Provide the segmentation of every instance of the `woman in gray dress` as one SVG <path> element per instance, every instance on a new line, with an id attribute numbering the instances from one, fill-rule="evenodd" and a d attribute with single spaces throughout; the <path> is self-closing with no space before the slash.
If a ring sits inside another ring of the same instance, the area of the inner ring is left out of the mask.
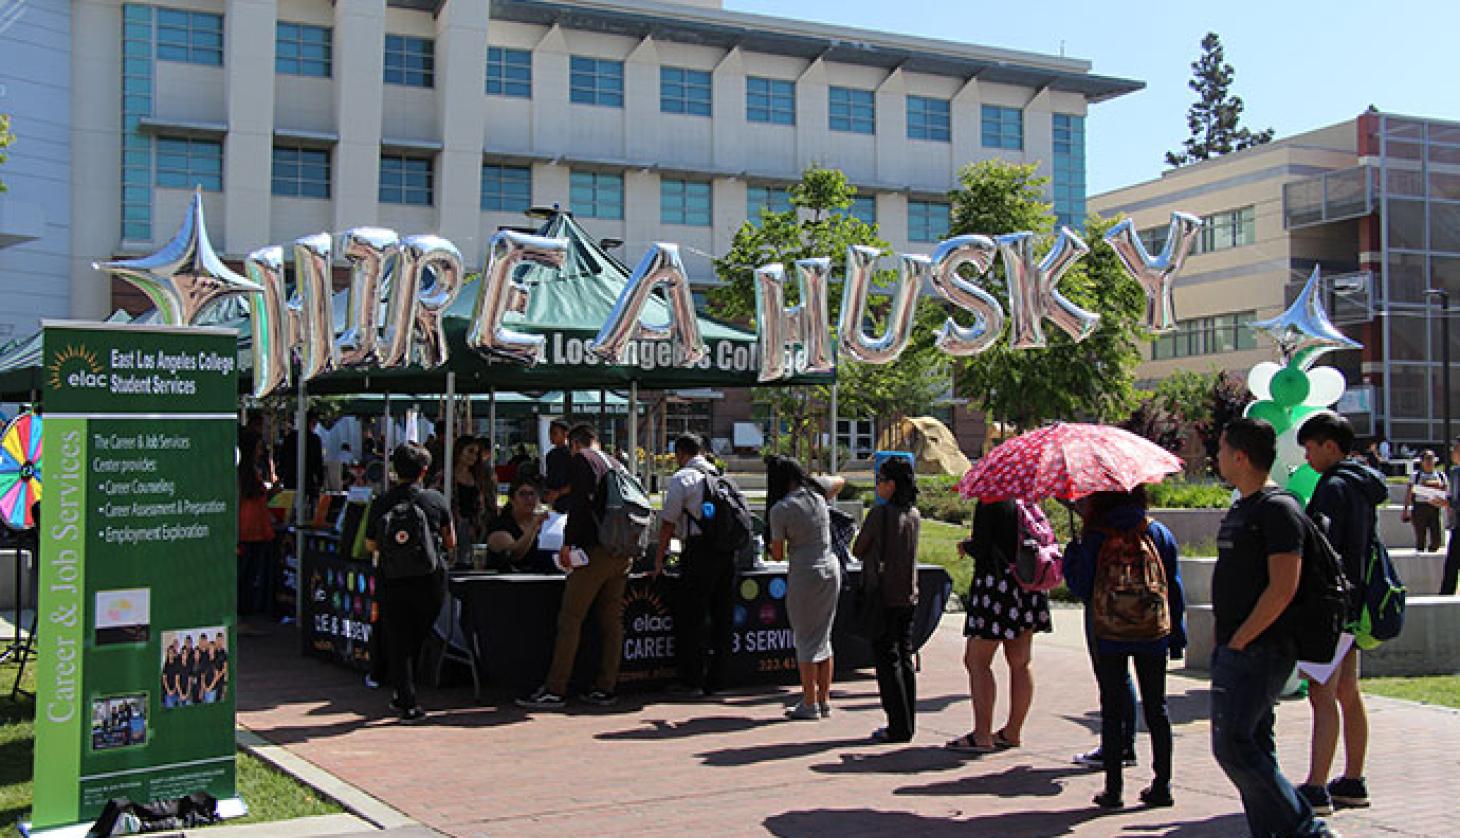
<path id="1" fill-rule="evenodd" d="M 810 478 L 794 459 L 772 456 L 767 458 L 767 503 L 770 537 L 769 551 L 775 561 L 788 561 L 786 608 L 793 633 L 803 693 L 801 702 L 786 712 L 792 719 L 817 719 L 830 715 L 829 694 L 833 671 L 832 627 L 840 590 L 840 564 L 830 548 L 828 500 L 839 492 L 844 482 L 840 477 Z"/>

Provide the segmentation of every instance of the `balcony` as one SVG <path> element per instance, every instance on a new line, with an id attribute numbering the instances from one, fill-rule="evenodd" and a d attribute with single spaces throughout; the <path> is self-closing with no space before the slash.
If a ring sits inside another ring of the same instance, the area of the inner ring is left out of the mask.
<path id="1" fill-rule="evenodd" d="M 1374 195 L 1377 190 L 1378 170 L 1361 166 L 1343 170 L 1339 170 L 1284 184 L 1283 190 L 1284 228 L 1292 230 L 1367 216 L 1374 211 Z"/>

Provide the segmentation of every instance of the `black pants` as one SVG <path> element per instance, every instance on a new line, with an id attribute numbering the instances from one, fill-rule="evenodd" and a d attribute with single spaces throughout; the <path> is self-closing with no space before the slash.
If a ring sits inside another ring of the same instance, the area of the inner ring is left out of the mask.
<path id="1" fill-rule="evenodd" d="M 913 655 L 912 628 L 914 607 L 885 607 L 881 630 L 873 641 L 873 652 L 880 699 L 887 718 L 887 734 L 890 741 L 900 742 L 911 740 L 914 735 L 917 694 Z"/>
<path id="2" fill-rule="evenodd" d="M 274 554 L 272 541 L 257 542 L 241 542 L 237 578 L 237 610 L 239 615 L 263 614 L 268 616 L 272 611 L 272 586 L 273 574 L 272 561 Z"/>
<path id="3" fill-rule="evenodd" d="M 379 582 L 381 618 L 386 630 L 385 642 L 389 652 L 388 674 L 393 681 L 396 699 L 402 708 L 409 709 L 417 705 L 414 677 L 415 664 L 425 641 L 442 607 L 446 593 L 444 573 L 439 571 L 431 574 L 395 579 L 381 578 Z"/>
<path id="4" fill-rule="evenodd" d="M 733 610 L 734 556 L 727 552 L 709 549 L 689 540 L 682 555 L 679 588 L 676 598 L 675 619 L 676 648 L 681 680 L 713 692 L 722 687 L 725 664 L 730 654 Z"/>
<path id="5" fill-rule="evenodd" d="M 1439 595 L 1454 595 L 1457 590 L 1457 580 L 1460 580 L 1460 547 L 1457 547 L 1457 535 L 1460 535 L 1460 529 L 1452 529 L 1451 533 L 1439 591 Z"/>
<path id="6" fill-rule="evenodd" d="M 1102 712 L 1102 734 L 1101 745 L 1106 776 L 1106 790 L 1119 796 L 1122 790 L 1122 756 L 1124 732 L 1120 714 L 1120 704 L 1127 699 L 1129 662 L 1134 659 L 1143 713 L 1152 742 L 1155 785 L 1170 785 L 1172 770 L 1172 730 L 1167 710 L 1165 692 L 1166 656 L 1164 652 L 1155 654 L 1097 653 L 1096 661 Z"/>
<path id="7" fill-rule="evenodd" d="M 1135 752 L 1135 742 L 1137 729 L 1136 710 L 1136 689 L 1128 670 L 1124 670 L 1122 692 L 1117 701 L 1118 707 L 1117 714 L 1121 722 L 1122 756 L 1133 756 Z M 1085 631 L 1086 644 L 1093 673 L 1099 683 L 1100 676 L 1098 654 L 1096 648 L 1096 642 L 1091 632 L 1089 612 L 1087 608 Z M 1102 697 L 1102 724 L 1107 711 L 1103 710 L 1104 702 Z"/>

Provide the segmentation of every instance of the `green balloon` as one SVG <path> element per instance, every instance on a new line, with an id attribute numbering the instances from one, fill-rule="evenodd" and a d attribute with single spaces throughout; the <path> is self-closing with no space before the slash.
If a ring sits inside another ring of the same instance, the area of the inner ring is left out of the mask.
<path id="1" fill-rule="evenodd" d="M 1270 384 L 1270 389 L 1273 401 L 1285 407 L 1292 407 L 1300 405 L 1307 397 L 1312 387 L 1305 372 L 1291 365 L 1284 368 L 1274 375 Z"/>
<path id="2" fill-rule="evenodd" d="M 1298 496 L 1306 505 L 1311 498 L 1320 476 L 1311 466 L 1305 463 L 1290 475 L 1286 488 Z"/>
<path id="3" fill-rule="evenodd" d="M 1243 414 L 1248 417 L 1265 421 L 1272 425 L 1276 434 L 1281 435 L 1292 423 L 1286 408 L 1274 401 L 1268 400 L 1263 400 L 1250 403 Z"/>

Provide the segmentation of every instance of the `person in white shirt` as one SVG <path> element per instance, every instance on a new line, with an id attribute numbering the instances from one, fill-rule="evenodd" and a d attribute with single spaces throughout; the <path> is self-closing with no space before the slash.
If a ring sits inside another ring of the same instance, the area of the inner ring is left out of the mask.
<path id="1" fill-rule="evenodd" d="M 688 433 L 675 439 L 673 449 L 679 468 L 669 480 L 663 507 L 654 574 L 661 574 L 671 539 L 678 535 L 681 547 L 680 578 L 675 603 L 674 624 L 681 682 L 670 686 L 670 692 L 711 694 L 722 686 L 724 664 L 730 653 L 734 573 L 734 553 L 703 538 L 700 524 L 706 499 L 707 474 L 720 474 L 702 454 L 702 438 Z"/>

